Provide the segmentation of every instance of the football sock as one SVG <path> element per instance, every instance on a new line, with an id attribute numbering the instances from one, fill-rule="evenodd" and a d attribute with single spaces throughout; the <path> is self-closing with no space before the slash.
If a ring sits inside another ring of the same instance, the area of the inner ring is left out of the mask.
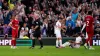
<path id="1" fill-rule="evenodd" d="M 62 40 L 59 40 L 59 43 L 61 47 L 62 45 Z"/>
<path id="2" fill-rule="evenodd" d="M 35 39 L 33 39 L 32 42 L 32 47 L 36 46 L 35 45 Z"/>
<path id="3" fill-rule="evenodd" d="M 92 39 L 90 39 L 90 46 L 92 46 Z"/>
<path id="4" fill-rule="evenodd" d="M 83 44 L 86 46 L 87 46 L 87 43 Z"/>
<path id="5" fill-rule="evenodd" d="M 42 40 L 39 40 L 41 47 L 43 47 L 43 43 Z"/>
<path id="6" fill-rule="evenodd" d="M 14 40 L 11 40 L 11 45 L 14 46 Z"/>
<path id="7" fill-rule="evenodd" d="M 16 46 L 16 40 L 12 40 L 14 41 L 14 46 Z"/>
<path id="8" fill-rule="evenodd" d="M 57 45 L 59 44 L 58 40 L 56 40 L 56 47 L 60 47 Z"/>
<path id="9" fill-rule="evenodd" d="M 13 40 L 11 40 L 11 44 L 13 47 Z"/>

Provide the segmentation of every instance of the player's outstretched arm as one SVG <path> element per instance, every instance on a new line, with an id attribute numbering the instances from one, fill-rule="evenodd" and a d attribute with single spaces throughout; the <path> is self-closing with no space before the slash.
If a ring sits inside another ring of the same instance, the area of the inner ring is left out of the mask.
<path id="1" fill-rule="evenodd" d="M 86 23 L 84 23 L 83 27 L 82 27 L 81 32 L 81 34 L 86 26 Z"/>

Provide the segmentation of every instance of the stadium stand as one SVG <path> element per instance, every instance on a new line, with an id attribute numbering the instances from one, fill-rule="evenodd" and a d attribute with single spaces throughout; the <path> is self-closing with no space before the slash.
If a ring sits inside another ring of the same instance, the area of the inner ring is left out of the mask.
<path id="1" fill-rule="evenodd" d="M 91 10 L 93 11 L 93 15 L 95 22 L 94 28 L 95 36 L 100 36 L 100 6 L 99 4 L 100 0 L 29 0 L 31 1 L 27 0 L 0 0 L 0 37 L 2 37 L 6 34 L 4 33 L 7 32 L 8 36 L 11 37 L 11 30 L 8 25 L 11 20 L 11 17 L 15 10 L 16 8 L 16 10 L 19 14 L 19 18 L 18 18 L 20 22 L 20 28 L 22 27 L 24 23 L 26 23 L 28 28 L 30 29 L 33 24 L 34 20 L 34 19 L 39 18 L 43 24 L 43 26 L 41 26 L 41 30 L 43 38 L 44 36 L 47 37 L 55 37 L 54 31 L 54 27 L 55 23 L 58 19 L 58 18 L 62 18 L 64 19 L 63 24 L 67 27 L 66 32 L 63 32 L 62 30 L 62 36 L 74 36 L 74 34 L 80 32 L 80 31 L 82 27 L 84 22 L 84 18 L 87 14 L 88 11 Z M 85 30 L 84 33 L 85 35 Z M 5 26 L 6 25 L 8 26 Z M 7 27 L 9 28 L 6 28 Z M 19 31 L 20 33 L 20 30 Z"/>

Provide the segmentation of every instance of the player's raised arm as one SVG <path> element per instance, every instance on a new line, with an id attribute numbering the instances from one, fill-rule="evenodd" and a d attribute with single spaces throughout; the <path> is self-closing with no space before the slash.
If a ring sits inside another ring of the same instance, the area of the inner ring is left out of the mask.
<path id="1" fill-rule="evenodd" d="M 85 22 L 81 30 L 82 33 L 84 29 L 85 29 L 86 25 L 86 24 Z"/>

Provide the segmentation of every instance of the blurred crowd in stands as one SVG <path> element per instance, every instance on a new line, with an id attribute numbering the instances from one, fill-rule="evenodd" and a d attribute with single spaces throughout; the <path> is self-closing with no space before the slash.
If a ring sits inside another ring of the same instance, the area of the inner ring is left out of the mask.
<path id="1" fill-rule="evenodd" d="M 93 36 L 100 36 L 100 0 L 10 0 L 12 1 L 8 0 L 0 0 L 0 35 L 6 35 L 4 36 L 11 35 L 11 29 L 8 25 L 11 20 L 11 17 L 13 13 L 15 10 L 16 8 L 16 10 L 19 14 L 19 18 L 18 19 L 20 23 L 19 38 L 23 38 L 23 36 L 31 37 L 30 36 L 29 34 L 31 34 L 30 31 L 32 28 L 33 22 L 34 24 L 34 19 L 35 19 L 39 18 L 42 23 L 41 29 L 42 35 L 42 36 L 47 37 L 53 37 L 55 36 L 54 31 L 54 26 L 56 22 L 58 19 L 59 18 L 63 18 L 63 25 L 67 26 L 66 27 L 66 32 L 63 32 L 62 30 L 62 36 L 74 36 L 74 34 L 80 32 L 81 29 L 83 25 L 85 16 L 86 16 L 88 11 L 91 10 L 93 11 L 93 16 L 95 21 L 94 28 L 95 35 Z M 85 35 L 85 31 L 84 29 L 84 33 Z"/>

